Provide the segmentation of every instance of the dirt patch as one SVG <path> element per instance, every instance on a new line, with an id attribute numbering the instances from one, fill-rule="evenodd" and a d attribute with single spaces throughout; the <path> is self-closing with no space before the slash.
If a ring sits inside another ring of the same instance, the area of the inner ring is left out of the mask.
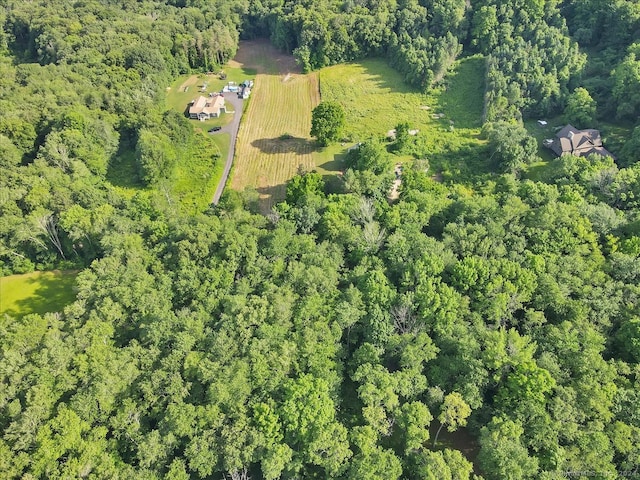
<path id="1" fill-rule="evenodd" d="M 394 169 L 395 179 L 393 183 L 392 188 L 389 194 L 388 198 L 390 201 L 394 201 L 398 199 L 400 194 L 399 190 L 402 182 L 401 176 L 403 167 L 401 163 L 397 163 Z M 395 136 L 395 130 L 394 133 Z"/>
<path id="2" fill-rule="evenodd" d="M 196 84 L 198 80 L 198 76 L 196 75 L 192 75 L 179 86 L 178 92 L 184 92 L 185 88 Z"/>
<path id="3" fill-rule="evenodd" d="M 286 82 L 291 78 L 291 74 L 289 73 L 287 73 L 285 77 L 284 77 L 282 81 L 285 82 Z"/>
<path id="4" fill-rule="evenodd" d="M 285 75 L 291 73 L 302 73 L 300 68 L 296 63 L 292 55 L 282 52 L 277 49 L 267 40 L 252 40 L 248 41 L 241 41 L 235 58 L 228 65 L 240 68 L 254 68 L 260 73 L 267 73 Z"/>
<path id="5" fill-rule="evenodd" d="M 394 201 L 398 199 L 399 197 L 399 189 L 401 184 L 401 180 L 400 179 L 396 179 L 393 183 L 391 191 L 388 197 L 390 201 Z"/>

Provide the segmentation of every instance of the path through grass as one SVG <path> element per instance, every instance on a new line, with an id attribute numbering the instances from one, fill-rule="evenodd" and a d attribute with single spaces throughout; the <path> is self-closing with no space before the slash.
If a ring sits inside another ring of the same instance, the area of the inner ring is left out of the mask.
<path id="1" fill-rule="evenodd" d="M 8 314 L 12 316 L 17 317 L 32 313 L 43 313 L 61 311 L 66 305 L 74 301 L 76 294 L 74 290 L 75 279 L 78 271 L 56 271 L 34 272 L 26 274 L 8 276 L 0 278 L 0 315 Z"/>

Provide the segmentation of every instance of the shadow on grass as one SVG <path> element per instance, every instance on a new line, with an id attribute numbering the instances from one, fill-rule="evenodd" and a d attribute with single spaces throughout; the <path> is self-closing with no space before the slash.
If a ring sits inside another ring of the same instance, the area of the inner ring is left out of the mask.
<path id="1" fill-rule="evenodd" d="M 325 193 L 329 194 L 336 193 L 344 193 L 345 189 L 344 185 L 343 176 L 346 167 L 345 162 L 346 154 L 342 153 L 334 155 L 332 159 L 318 165 L 318 168 L 323 169 L 322 176 L 325 186 Z"/>
<path id="2" fill-rule="evenodd" d="M 265 215 L 269 214 L 276 205 L 278 203 L 284 200 L 286 196 L 286 184 L 281 184 L 264 187 L 258 187 L 256 190 L 260 197 L 256 201 L 255 206 L 251 206 L 251 209 L 261 214 Z"/>
<path id="3" fill-rule="evenodd" d="M 364 75 L 369 76 L 368 80 L 378 88 L 387 90 L 391 93 L 413 93 L 418 92 L 417 88 L 411 86 L 405 82 L 403 76 L 391 67 L 385 59 L 377 58 L 363 60 L 357 63 L 362 67 Z"/>
<path id="4" fill-rule="evenodd" d="M 448 118 L 455 120 L 455 128 L 464 128 L 473 129 L 482 127 L 482 114 L 484 101 L 485 77 L 485 69 L 486 61 L 481 55 L 462 59 L 452 71 L 447 74 L 444 80 L 439 100 L 440 107 L 447 113 Z"/>
<path id="5" fill-rule="evenodd" d="M 106 178 L 112 185 L 120 187 L 131 188 L 143 188 L 144 186 L 139 176 L 135 158 L 135 142 L 131 135 L 122 132 L 117 152 L 110 161 L 107 170 Z"/>
<path id="6" fill-rule="evenodd" d="M 269 139 L 258 139 L 253 141 L 251 145 L 258 149 L 263 153 L 268 154 L 289 153 L 293 153 L 297 155 L 307 155 L 315 146 L 315 142 L 309 140 L 304 138 L 283 136 Z"/>
<path id="7" fill-rule="evenodd" d="M 19 318 L 28 314 L 43 314 L 51 312 L 61 311 L 65 306 L 73 302 L 76 297 L 76 293 L 75 282 L 78 271 L 62 271 L 49 272 L 54 276 L 36 276 L 22 280 L 24 285 L 37 285 L 34 292 L 26 298 L 20 299 L 14 301 L 14 307 L 3 312 L 15 318 Z"/>

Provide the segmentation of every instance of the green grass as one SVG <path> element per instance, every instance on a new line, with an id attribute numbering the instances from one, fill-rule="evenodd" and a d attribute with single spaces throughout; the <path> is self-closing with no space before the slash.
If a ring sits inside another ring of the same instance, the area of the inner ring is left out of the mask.
<path id="1" fill-rule="evenodd" d="M 315 169 L 314 157 L 315 143 L 309 136 L 311 125 L 311 111 L 318 102 L 317 74 L 294 75 L 285 82 L 283 75 L 259 74 L 249 105 L 242 120 L 237 140 L 233 170 L 230 185 L 235 190 L 242 191 L 247 187 L 254 187 L 260 194 L 262 211 L 268 212 L 273 203 L 284 199 L 285 183 L 296 174 L 300 165 L 309 170 Z"/>
<path id="2" fill-rule="evenodd" d="M 178 199 L 185 213 L 192 214 L 205 210 L 211 202 L 215 191 L 222 174 L 230 143 L 229 134 L 209 135 L 199 130 L 196 134 L 197 141 L 185 152 L 180 155 L 180 159 L 172 178 L 172 196 Z"/>
<path id="3" fill-rule="evenodd" d="M 17 317 L 33 313 L 43 314 L 49 312 L 61 311 L 67 305 L 75 300 L 74 285 L 78 271 L 57 271 L 34 272 L 26 274 L 9 276 L 0 278 L 0 315 L 6 314 Z"/>
<path id="4" fill-rule="evenodd" d="M 172 196 L 178 199 L 185 213 L 193 214 L 205 210 L 212 200 L 216 187 L 222 176 L 224 165 L 230 146 L 230 138 L 229 134 L 207 135 L 206 131 L 212 127 L 225 125 L 233 120 L 234 114 L 223 114 L 218 118 L 202 121 L 188 119 L 196 132 L 196 140 L 185 152 L 181 152 L 178 165 L 171 180 L 171 188 Z M 240 66 L 228 66 L 223 69 L 227 76 L 223 81 L 218 75 L 185 75 L 178 78 L 167 90 L 166 103 L 168 107 L 182 113 L 186 112 L 189 102 L 201 95 L 206 95 L 210 92 L 221 91 L 223 87 L 231 81 L 238 83 L 248 79 L 255 80 L 257 70 Z M 206 92 L 199 92 L 204 82 L 208 84 Z M 183 91 L 188 83 L 188 91 Z"/>
<path id="5" fill-rule="evenodd" d="M 411 128 L 419 131 L 416 140 L 420 157 L 428 159 L 434 173 L 442 173 L 445 180 L 462 181 L 490 171 L 485 141 L 480 138 L 482 119 L 485 61 L 483 57 L 475 56 L 459 60 L 440 86 L 432 89 L 427 93 L 420 92 L 404 83 L 400 74 L 387 65 L 382 59 L 371 59 L 356 63 L 332 66 L 320 71 L 320 84 L 322 100 L 336 101 L 345 107 L 346 121 L 345 137 L 350 141 L 343 146 L 332 146 L 317 153 L 316 165 L 333 167 L 338 164 L 347 147 L 372 135 L 383 137 L 399 123 L 408 122 Z M 406 157 L 398 157 L 396 161 L 407 161 Z"/>
<path id="6" fill-rule="evenodd" d="M 223 71 L 228 75 L 225 80 L 220 79 L 218 75 L 196 74 L 180 76 L 167 90 L 166 102 L 168 107 L 181 113 L 185 113 L 190 102 L 201 95 L 208 95 L 209 92 L 220 92 L 228 82 L 233 81 L 238 84 L 246 80 L 255 80 L 256 74 L 257 73 L 255 69 L 243 67 L 232 67 L 226 66 Z M 213 126 L 222 126 L 232 121 L 233 115 L 222 114 L 220 117 L 201 122 L 198 120 L 188 120 L 193 124 L 194 128 L 201 127 L 211 128 Z M 205 93 L 200 92 L 200 88 L 206 82 L 208 85 Z M 184 91 L 184 84 L 189 82 L 191 78 L 192 83 L 188 88 L 187 92 Z"/>
<path id="7" fill-rule="evenodd" d="M 121 139 L 120 145 L 116 154 L 109 164 L 106 176 L 107 181 L 112 184 L 119 193 L 127 198 L 131 198 L 136 192 L 146 189 L 143 183 L 139 177 L 135 157 L 135 146 L 130 139 Z"/>
<path id="8" fill-rule="evenodd" d="M 634 125 L 630 123 L 621 123 L 599 122 L 595 127 L 600 129 L 604 147 L 618 157 L 626 142 L 632 136 Z"/>
<path id="9" fill-rule="evenodd" d="M 544 139 L 554 138 L 558 129 L 566 125 L 566 121 L 562 115 L 550 118 L 544 118 L 549 123 L 545 126 L 540 126 L 536 119 L 531 119 L 524 122 L 527 131 L 537 140 L 539 148 L 538 154 L 542 160 L 528 166 L 523 176 L 531 180 L 544 182 L 548 182 L 557 175 L 557 169 L 558 165 L 555 154 L 549 149 L 541 145 Z M 594 122 L 593 128 L 600 129 L 605 148 L 617 155 L 624 144 L 631 134 L 632 130 L 632 125 L 616 124 L 605 122 Z"/>

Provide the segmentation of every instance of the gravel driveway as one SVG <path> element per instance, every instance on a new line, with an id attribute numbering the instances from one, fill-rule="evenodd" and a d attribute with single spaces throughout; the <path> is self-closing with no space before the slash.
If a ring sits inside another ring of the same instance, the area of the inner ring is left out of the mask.
<path id="1" fill-rule="evenodd" d="M 222 127 L 221 130 L 211 134 L 229 133 L 230 137 L 230 145 L 223 173 L 212 200 L 212 204 L 217 204 L 222 194 L 228 178 L 233 161 L 235 150 L 236 140 L 242 114 L 243 104 L 243 99 L 237 97 L 237 93 L 231 92 L 223 94 L 226 103 L 227 109 L 235 111 L 233 121 Z"/>

